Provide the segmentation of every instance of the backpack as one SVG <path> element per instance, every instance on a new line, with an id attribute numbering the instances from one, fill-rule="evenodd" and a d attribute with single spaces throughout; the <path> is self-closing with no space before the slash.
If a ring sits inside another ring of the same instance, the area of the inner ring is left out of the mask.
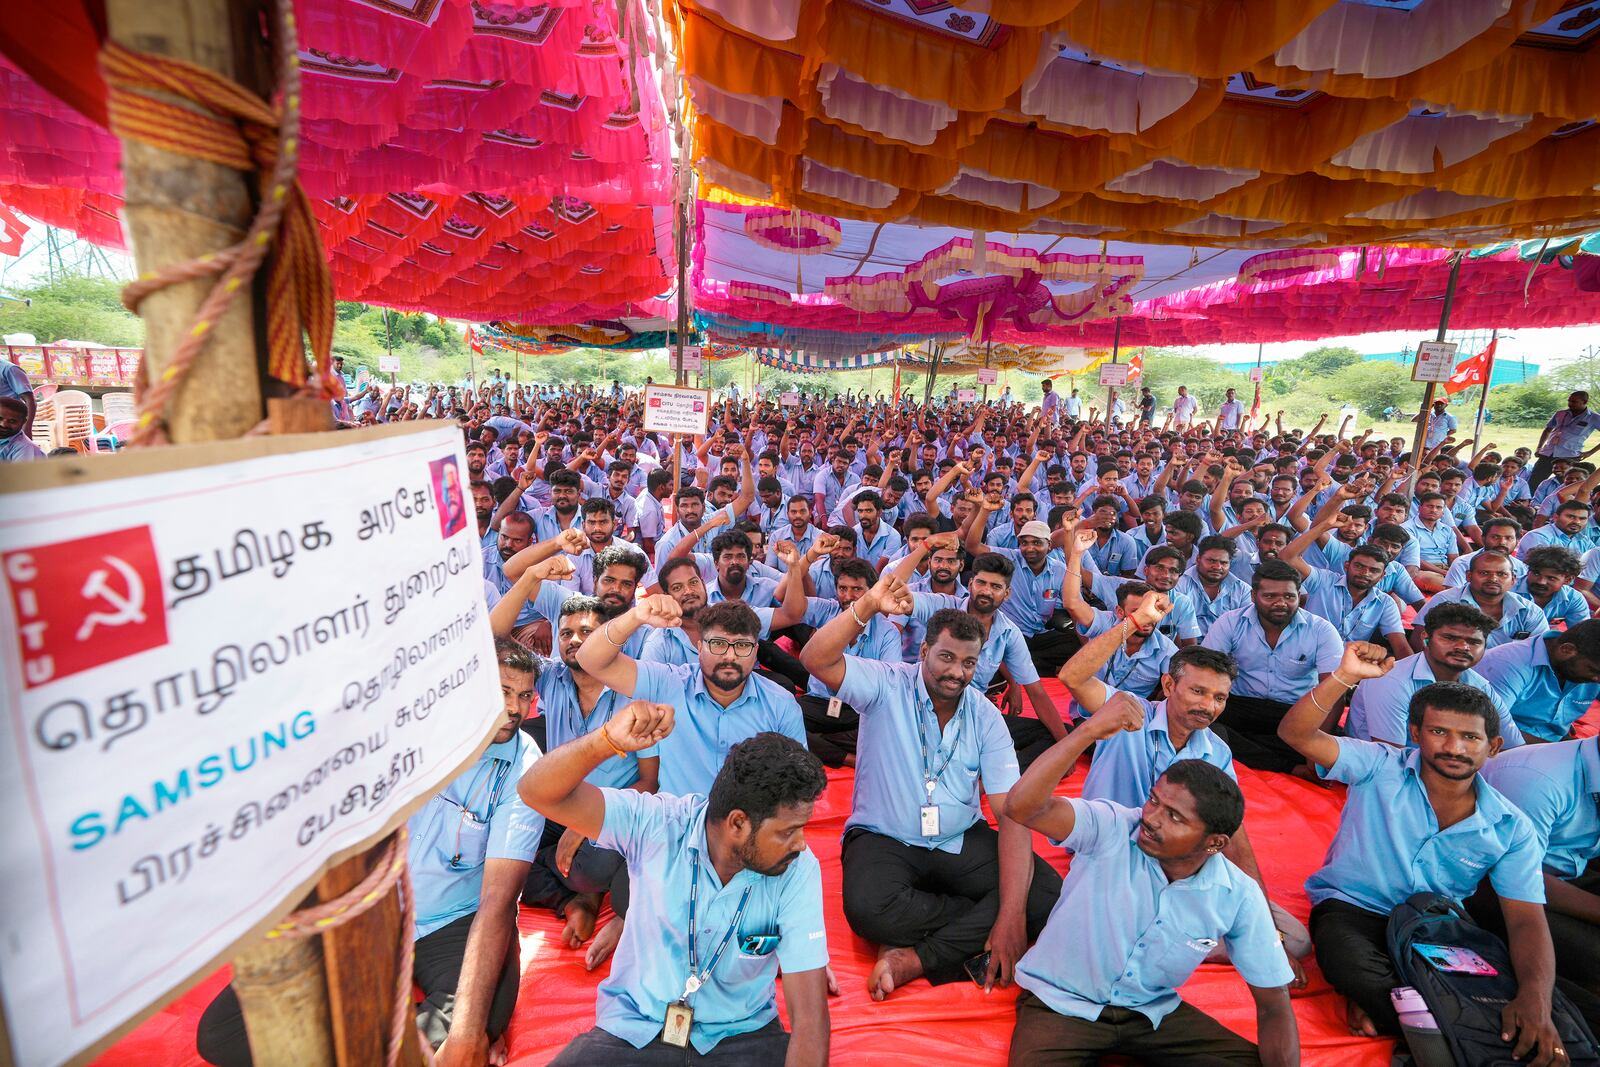
<path id="1" fill-rule="evenodd" d="M 1414 987 L 1424 998 L 1458 1067 L 1520 1067 L 1512 1055 L 1512 1045 L 1501 1040 L 1501 1010 L 1516 995 L 1517 985 L 1508 948 L 1499 938 L 1474 923 L 1456 901 L 1437 894 L 1417 893 L 1392 912 L 1387 929 L 1388 948 L 1401 984 Z M 1600 1067 L 1600 1047 L 1586 1022 L 1558 987 L 1552 996 L 1552 1018 L 1572 1067 Z M 1500 972 L 1492 977 L 1440 971 L 1413 948 L 1417 943 L 1461 947 L 1475 952 Z"/>

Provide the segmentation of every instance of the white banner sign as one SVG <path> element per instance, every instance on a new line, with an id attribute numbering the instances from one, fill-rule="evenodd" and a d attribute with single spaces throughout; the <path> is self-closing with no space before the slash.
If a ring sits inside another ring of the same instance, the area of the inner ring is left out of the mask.
<path id="1" fill-rule="evenodd" d="M 1125 385 L 1129 379 L 1130 363 L 1111 363 L 1102 363 L 1099 369 L 1099 384 L 1104 387 L 1119 387 Z"/>
<path id="2" fill-rule="evenodd" d="M 401 368 L 400 356 L 388 355 L 382 355 L 378 357 L 378 367 L 381 373 L 398 373 Z"/>
<path id="3" fill-rule="evenodd" d="M 781 405 L 785 407 L 799 407 L 801 402 L 800 395 L 797 391 L 790 390 L 781 394 L 780 401 Z"/>
<path id="4" fill-rule="evenodd" d="M 977 399 L 977 390 L 969 388 L 961 388 L 956 391 L 956 398 L 958 403 L 974 403 Z"/>
<path id="5" fill-rule="evenodd" d="M 7 903 L 0 916 L 0 976 L 7 1030 L 20 1065 L 57 1064 L 82 1053 L 293 908 L 334 854 L 374 840 L 475 758 L 503 716 L 462 438 L 455 426 L 383 429 L 241 441 L 98 457 L 91 464 L 11 465 L 0 476 L 0 660 L 6 687 L 6 744 L 0 747 L 0 797 L 11 815 L 0 834 Z"/>
<path id="6" fill-rule="evenodd" d="M 1250 368 L 1248 380 L 1254 383 L 1262 382 L 1264 374 L 1263 368 L 1259 367 Z"/>
<path id="7" fill-rule="evenodd" d="M 686 373 L 690 372 L 699 373 L 703 366 L 703 349 L 699 346 L 685 346 L 681 349 L 683 369 Z M 672 349 L 673 355 L 677 355 L 677 349 Z M 674 360 L 674 369 L 676 369 L 676 360 Z"/>
<path id="8" fill-rule="evenodd" d="M 650 384 L 645 387 L 645 407 L 643 424 L 646 431 L 695 435 L 704 435 L 708 430 L 711 404 L 709 390 Z"/>
<path id="9" fill-rule="evenodd" d="M 1444 382 L 1449 380 L 1454 373 L 1456 360 L 1457 344 L 1453 342 L 1421 342 L 1418 347 L 1418 352 L 1412 374 L 1412 381 L 1429 382 Z"/>
<path id="10" fill-rule="evenodd" d="M 980 368 L 977 372 L 977 380 L 980 385 L 990 385 L 997 384 L 998 376 L 998 370 L 995 368 Z"/>

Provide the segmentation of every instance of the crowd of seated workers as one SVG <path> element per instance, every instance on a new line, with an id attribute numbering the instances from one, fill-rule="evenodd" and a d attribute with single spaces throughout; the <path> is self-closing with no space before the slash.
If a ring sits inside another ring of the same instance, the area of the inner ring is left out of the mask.
<path id="1" fill-rule="evenodd" d="M 1453 436 L 1454 420 L 1429 415 L 1420 448 L 1321 422 L 1302 432 L 1228 398 L 1206 419 L 1185 390 L 1170 410 L 1119 426 L 1048 388 L 1042 405 L 933 403 L 849 396 L 786 406 L 730 398 L 714 405 L 708 434 L 685 440 L 644 430 L 642 401 L 620 390 L 514 390 L 504 385 L 376 400 L 376 420 L 453 415 L 462 428 L 504 703 L 504 723 L 478 761 L 410 820 L 420 1026 L 441 1065 L 500 1063 L 518 990 L 517 907 L 555 913 L 562 948 L 609 972 L 598 988 L 594 1027 L 568 1044 L 557 1065 L 820 1064 L 828 1061 L 830 996 L 888 998 L 913 983 L 1018 986 L 1012 1065 L 1086 1064 L 1116 1053 L 1147 1061 L 1298 1064 L 1301 1047 L 1289 996 L 1310 957 L 1344 1000 L 1353 1034 L 1397 1035 L 1385 926 L 1394 907 L 1425 890 L 1456 899 L 1507 944 L 1519 990 L 1502 1022 L 1513 1055 L 1540 1066 L 1565 1062 L 1550 1010 L 1556 988 L 1600 1026 L 1600 740 L 1571 733 L 1600 692 L 1600 530 L 1592 512 L 1600 471 L 1580 458 L 1592 420 L 1580 393 L 1533 458 Z M 1305 925 L 1279 903 L 1298 888 L 1264 878 L 1245 828 L 1236 765 L 1346 787 L 1342 816 L 1325 861 L 1303 886 L 1313 906 Z M 829 965 L 821 870 L 805 839 L 829 767 L 849 766 L 854 790 L 841 845 L 842 909 L 852 931 L 879 948 L 865 989 L 839 989 Z M 1254 999 L 1259 1037 L 1252 1043 L 1183 1001 L 1175 990 L 1205 961 L 1232 963 Z M 206 1011 L 197 1040 L 209 1063 L 252 1062 L 237 998 L 226 989 Z M 1073 857 L 1064 879 L 1034 848 L 1034 830 Z M 1060 796 L 1062 780 L 1082 774 L 1081 797 Z M 781 978 L 789 1027 L 775 1007 Z"/>

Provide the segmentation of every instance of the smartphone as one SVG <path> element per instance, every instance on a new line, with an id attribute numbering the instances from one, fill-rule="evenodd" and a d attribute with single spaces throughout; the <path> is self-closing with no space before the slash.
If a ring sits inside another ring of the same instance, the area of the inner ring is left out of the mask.
<path id="1" fill-rule="evenodd" d="M 964 965 L 966 972 L 975 985 L 982 989 L 986 986 L 986 977 L 991 958 L 991 953 L 987 951 L 966 960 Z"/>

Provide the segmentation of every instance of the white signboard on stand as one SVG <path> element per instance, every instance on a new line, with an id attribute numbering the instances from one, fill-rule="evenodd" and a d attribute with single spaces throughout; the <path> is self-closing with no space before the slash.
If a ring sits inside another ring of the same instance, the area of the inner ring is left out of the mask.
<path id="1" fill-rule="evenodd" d="M 1259 367 L 1250 368 L 1248 380 L 1254 383 L 1260 383 L 1263 379 L 1263 368 Z"/>
<path id="2" fill-rule="evenodd" d="M 711 403 L 709 390 L 652 384 L 645 387 L 644 430 L 649 431 L 703 436 L 708 431 Z"/>
<path id="3" fill-rule="evenodd" d="M 974 403 L 977 399 L 977 390 L 970 388 L 959 388 L 956 392 L 956 398 L 958 403 Z"/>
<path id="4" fill-rule="evenodd" d="M 997 384 L 998 376 L 998 370 L 995 368 L 980 368 L 977 372 L 977 380 L 980 385 L 990 385 Z"/>
<path id="5" fill-rule="evenodd" d="M 0 919 L 5 1026 L 17 1064 L 57 1064 L 93 1050 L 293 909 L 328 864 L 386 834 L 476 757 L 504 719 L 462 439 L 454 425 L 252 439 L 96 457 L 93 462 L 9 465 L 0 475 L 0 634 L 7 744 L 0 746 L 0 796 L 11 815 L 0 834 L 7 902 Z"/>
<path id="6" fill-rule="evenodd" d="M 399 356 L 391 355 L 382 355 L 378 357 L 378 367 L 381 373 L 398 373 L 401 368 L 401 361 Z"/>
<path id="7" fill-rule="evenodd" d="M 781 406 L 788 407 L 799 407 L 801 402 L 800 395 L 797 391 L 792 390 L 782 393 L 780 399 Z"/>
<path id="8" fill-rule="evenodd" d="M 1452 376 L 1455 369 L 1457 344 L 1453 342 L 1422 342 L 1418 347 L 1417 357 L 1412 372 L 1412 380 L 1422 382 L 1447 382 Z"/>
<path id="9" fill-rule="evenodd" d="M 703 349 L 699 346 L 685 346 L 681 349 L 682 357 L 682 369 L 686 372 L 701 373 L 703 365 Z M 673 349 L 673 356 L 677 356 L 677 350 Z M 673 361 L 675 370 L 677 369 L 675 357 Z"/>
<path id="10" fill-rule="evenodd" d="M 1125 363 L 1108 363 L 1101 364 L 1099 371 L 1099 384 L 1104 387 L 1119 387 L 1124 385 L 1128 382 L 1131 364 Z"/>

